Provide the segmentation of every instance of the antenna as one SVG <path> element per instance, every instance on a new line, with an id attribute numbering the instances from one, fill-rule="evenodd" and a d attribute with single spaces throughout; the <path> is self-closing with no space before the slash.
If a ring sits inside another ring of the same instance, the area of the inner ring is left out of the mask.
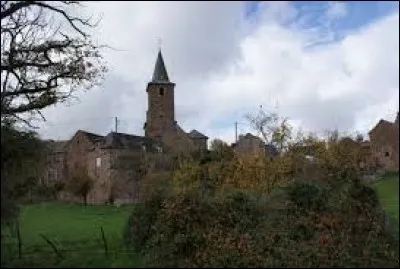
<path id="1" fill-rule="evenodd" d="M 237 138 L 238 140 L 237 136 L 237 132 L 238 122 L 235 122 L 235 143 L 237 143 Z"/>

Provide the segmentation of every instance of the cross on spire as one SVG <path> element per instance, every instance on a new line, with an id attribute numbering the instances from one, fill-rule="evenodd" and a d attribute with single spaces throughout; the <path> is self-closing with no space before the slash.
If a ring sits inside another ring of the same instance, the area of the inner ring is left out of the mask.
<path id="1" fill-rule="evenodd" d="M 161 50 L 162 41 L 161 37 L 160 39 L 159 37 L 157 41 L 159 42 L 157 42 L 159 50 Z"/>

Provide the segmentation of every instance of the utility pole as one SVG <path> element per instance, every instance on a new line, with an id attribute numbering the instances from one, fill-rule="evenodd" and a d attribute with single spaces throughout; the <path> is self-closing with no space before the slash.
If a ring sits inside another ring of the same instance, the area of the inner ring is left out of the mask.
<path id="1" fill-rule="evenodd" d="M 238 122 L 235 122 L 235 143 L 237 143 L 237 130 Z"/>
<path id="2" fill-rule="evenodd" d="M 117 134 L 118 130 L 118 120 L 116 116 L 115 118 L 115 131 Z"/>

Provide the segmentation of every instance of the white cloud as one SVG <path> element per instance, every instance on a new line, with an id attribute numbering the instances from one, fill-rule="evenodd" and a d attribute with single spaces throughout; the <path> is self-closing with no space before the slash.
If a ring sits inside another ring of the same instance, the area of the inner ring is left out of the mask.
<path id="1" fill-rule="evenodd" d="M 47 109 L 46 115 L 55 127 L 43 129 L 42 135 L 67 138 L 79 128 L 106 134 L 112 127 L 114 115 L 121 119 L 121 131 L 141 135 L 147 107 L 145 87 L 151 77 L 157 52 L 157 38 L 162 38 L 164 59 L 171 79 L 176 83 L 175 98 L 177 120 L 185 130 L 196 128 L 212 138 L 222 138 L 230 142 L 234 141 L 234 120 L 243 121 L 243 114 L 258 108 L 260 104 L 270 108 L 279 102 L 279 112 L 301 125 L 307 130 L 322 132 L 327 129 L 338 128 L 345 131 L 360 129 L 364 132 L 371 128 L 377 119 L 390 115 L 398 108 L 399 84 L 399 16 L 397 12 L 347 35 L 343 40 L 323 45 L 315 45 L 331 34 L 332 29 L 315 30 L 303 27 L 299 20 L 308 14 L 300 14 L 289 2 L 260 4 L 256 23 L 245 20 L 243 2 L 104 2 L 91 5 L 91 10 L 104 13 L 99 39 L 124 51 L 109 51 L 106 55 L 112 69 L 101 91 L 95 90 L 83 95 L 81 104 L 67 108 L 61 107 Z M 346 16 L 345 11 L 331 5 L 325 16 Z M 76 124 L 62 125 L 74 120 Z M 87 118 L 98 118 L 87 122 Z"/>

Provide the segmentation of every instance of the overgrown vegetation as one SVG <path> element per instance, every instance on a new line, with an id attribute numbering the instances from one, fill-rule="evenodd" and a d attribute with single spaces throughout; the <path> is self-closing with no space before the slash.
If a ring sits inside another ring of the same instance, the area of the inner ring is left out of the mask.
<path id="1" fill-rule="evenodd" d="M 12 123 L 7 122 L 1 125 L 1 221 L 14 219 L 17 214 L 17 200 L 27 195 L 31 196 L 38 181 L 43 168 L 42 157 L 42 153 L 43 143 L 37 136 L 35 132 L 25 130 L 16 128 Z"/>
<path id="2" fill-rule="evenodd" d="M 82 169 L 75 171 L 75 173 L 69 181 L 67 182 L 66 187 L 68 191 L 69 191 L 74 195 L 82 198 L 82 202 L 86 205 L 87 205 L 87 198 L 89 193 L 93 187 L 94 183 L 93 179 L 88 175 L 87 171 L 86 171 Z"/>
<path id="3" fill-rule="evenodd" d="M 101 47 L 93 43 L 88 31 L 95 26 L 89 19 L 73 15 L 70 11 L 75 7 L 82 7 L 81 3 L 74 1 L 1 1 L 1 149 L 1 217 L 2 231 L 4 224 L 15 220 L 18 215 L 18 203 L 24 202 L 23 197 L 33 203 L 35 195 L 42 197 L 56 196 L 63 186 L 43 184 L 40 179 L 42 175 L 45 160 L 43 151 L 45 147 L 37 135 L 32 129 L 32 123 L 35 116 L 39 115 L 43 118 L 41 111 L 48 106 L 71 100 L 73 94 L 82 89 L 89 89 L 101 82 L 104 74 L 107 70 L 100 52 Z"/>
<path id="4" fill-rule="evenodd" d="M 361 180 L 360 155 L 359 147 L 350 138 L 340 137 L 334 131 L 326 141 L 312 136 L 303 137 L 295 141 L 288 141 L 283 155 L 273 159 L 257 156 L 235 157 L 214 152 L 200 160 L 181 160 L 176 170 L 158 178 L 162 184 L 157 184 L 157 177 L 153 175 L 153 187 L 158 186 L 157 192 L 146 192 L 146 199 L 136 207 L 132 213 L 125 231 L 126 241 L 142 252 L 147 266 L 166 267 L 348 267 L 399 267 L 398 250 L 393 243 L 393 234 L 389 231 L 385 214 L 380 206 L 374 189 L 364 185 Z M 213 149 L 223 148 L 223 144 L 217 142 Z"/>

